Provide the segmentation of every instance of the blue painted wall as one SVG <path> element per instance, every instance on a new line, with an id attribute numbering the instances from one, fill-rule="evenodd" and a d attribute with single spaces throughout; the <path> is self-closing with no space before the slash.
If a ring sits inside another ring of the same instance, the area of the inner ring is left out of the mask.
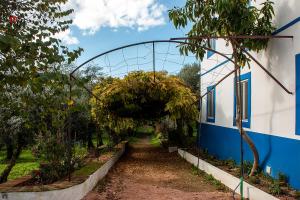
<path id="1" fill-rule="evenodd" d="M 281 172 L 285 174 L 289 177 L 289 182 L 291 186 L 297 189 L 300 189 L 300 141 L 291 139 L 247 131 L 248 133 L 256 145 L 260 156 L 260 164 L 263 169 L 265 169 L 266 165 L 271 166 L 272 174 L 273 177 L 277 177 L 278 173 Z M 207 149 L 209 153 L 220 159 L 234 159 L 238 164 L 240 161 L 240 137 L 237 129 L 229 128 L 207 124 L 201 124 L 201 134 L 199 144 L 203 149 Z M 250 149 L 245 142 L 244 145 L 244 160 L 253 161 L 253 157 Z"/>
<path id="2" fill-rule="evenodd" d="M 295 56 L 296 68 L 296 125 L 295 129 L 296 135 L 300 135 L 300 54 L 298 54 Z"/>

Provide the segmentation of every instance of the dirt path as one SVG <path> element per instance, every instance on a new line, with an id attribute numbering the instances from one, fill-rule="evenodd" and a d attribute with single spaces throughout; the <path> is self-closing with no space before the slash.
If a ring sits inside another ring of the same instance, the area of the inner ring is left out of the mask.
<path id="1" fill-rule="evenodd" d="M 175 153 L 169 153 L 165 150 L 161 148 L 151 146 L 148 139 L 142 139 L 131 147 L 128 152 L 109 173 L 105 179 L 99 182 L 95 189 L 86 196 L 83 200 L 92 200 L 97 199 L 102 200 L 106 199 L 111 200 L 144 200 L 148 199 L 153 200 L 188 200 L 201 199 L 205 200 L 214 199 L 231 199 L 230 193 L 218 192 L 214 186 L 208 183 L 201 177 L 192 174 L 192 167 Z"/>

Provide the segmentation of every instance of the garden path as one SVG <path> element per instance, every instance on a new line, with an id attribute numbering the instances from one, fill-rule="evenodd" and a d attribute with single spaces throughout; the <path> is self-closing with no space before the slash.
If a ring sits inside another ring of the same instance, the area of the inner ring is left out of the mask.
<path id="1" fill-rule="evenodd" d="M 201 176 L 193 175 L 192 166 L 177 155 L 177 153 L 168 153 L 164 148 L 152 146 L 149 142 L 149 139 L 141 139 L 136 143 L 131 145 L 127 153 L 108 174 L 106 178 L 98 183 L 94 190 L 87 194 L 83 200 L 149 200 L 189 200 L 204 199 L 202 200 L 218 199 L 223 200 L 232 199 L 231 194 L 228 192 L 217 191 L 215 186 L 209 183 Z"/>

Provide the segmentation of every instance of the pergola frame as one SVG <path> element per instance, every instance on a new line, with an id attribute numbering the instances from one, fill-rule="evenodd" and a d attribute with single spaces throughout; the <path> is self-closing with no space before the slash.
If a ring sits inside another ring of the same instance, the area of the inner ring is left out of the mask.
<path id="1" fill-rule="evenodd" d="M 86 61 L 77 67 L 71 72 L 69 76 L 70 80 L 69 85 L 70 94 L 69 99 L 71 102 L 72 98 L 72 80 L 76 80 L 74 73 L 91 61 L 109 53 L 119 50 L 127 48 L 144 44 L 152 44 L 153 56 L 152 54 L 153 61 L 154 81 L 155 79 L 155 43 L 175 43 L 181 45 L 195 45 L 186 40 L 221 39 L 230 39 L 235 42 L 242 51 L 253 61 L 272 79 L 288 94 L 293 95 L 293 93 L 288 89 L 269 71 L 242 46 L 239 45 L 236 41 L 236 39 L 254 39 L 258 40 L 275 39 L 293 39 L 293 36 L 274 36 L 276 35 L 266 36 L 255 35 L 253 36 L 241 35 L 239 36 L 208 36 L 186 37 L 172 38 L 168 40 L 157 40 L 135 43 L 123 46 L 116 48 L 110 50 L 99 54 Z M 239 71 L 240 67 L 238 68 L 234 67 L 236 68 L 230 72 L 220 79 L 212 88 L 202 95 L 200 94 L 200 105 L 199 128 L 201 127 L 202 105 L 202 101 L 205 96 L 231 75 L 235 73 L 235 74 Z M 243 159 L 243 140 L 241 134 L 241 142 L 240 146 L 241 158 L 241 179 L 240 183 L 233 192 L 233 197 L 236 189 L 240 186 L 242 199 L 243 197 L 243 178 L 244 174 L 243 165 L 244 160 Z M 236 65 L 236 61 L 221 52 L 211 48 L 204 45 L 201 45 L 196 47 L 198 47 L 215 53 L 225 58 L 229 61 Z M 100 100 L 90 89 L 83 85 L 82 87 L 92 96 L 97 100 Z M 70 128 L 71 124 L 69 124 L 68 133 L 68 139 L 71 145 L 71 130 Z M 70 169 L 69 171 L 69 181 L 70 179 Z M 198 156 L 198 163 L 199 161 L 199 154 Z M 69 151 L 71 152 L 71 148 Z"/>

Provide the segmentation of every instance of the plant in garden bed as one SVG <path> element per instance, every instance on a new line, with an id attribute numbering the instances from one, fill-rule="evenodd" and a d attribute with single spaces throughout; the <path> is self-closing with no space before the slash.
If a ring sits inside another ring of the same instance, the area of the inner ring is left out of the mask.
<path id="1" fill-rule="evenodd" d="M 207 174 L 207 173 L 199 169 L 195 166 L 192 166 L 192 174 L 195 175 L 203 177 L 206 182 L 216 187 L 216 189 L 220 191 L 224 191 L 227 190 L 227 187 L 218 180 L 215 179 L 211 174 Z"/>
<path id="2" fill-rule="evenodd" d="M 246 181 L 271 194 L 277 196 L 281 196 L 291 198 L 298 198 L 297 195 L 300 191 L 293 190 L 288 184 L 288 177 L 284 174 L 280 172 L 277 179 L 274 178 L 266 174 L 259 168 L 253 176 L 246 176 L 244 177 Z M 235 164 L 235 161 L 231 159 L 225 160 L 219 160 L 215 157 L 208 154 L 207 151 L 199 149 L 199 154 L 200 158 L 226 171 L 236 177 L 240 177 L 240 165 Z M 248 161 L 244 161 L 244 166 L 245 174 L 249 174 L 252 168 L 252 163 Z M 189 150 L 193 155 L 198 156 L 198 150 Z M 196 166 L 192 173 L 197 174 L 199 173 Z"/>

